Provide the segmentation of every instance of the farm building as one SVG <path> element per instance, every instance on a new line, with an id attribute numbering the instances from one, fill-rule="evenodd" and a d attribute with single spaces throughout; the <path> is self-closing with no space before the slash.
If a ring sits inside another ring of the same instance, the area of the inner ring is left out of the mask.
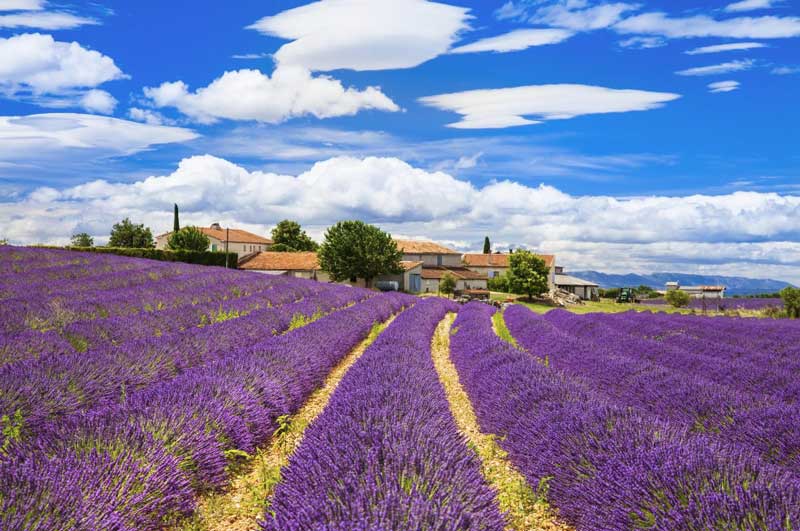
<path id="1" fill-rule="evenodd" d="M 322 282 L 331 282 L 330 276 L 320 268 L 316 252 L 277 252 L 265 251 L 244 257 L 239 263 L 239 269 L 275 275 L 282 275 L 315 280 Z M 391 285 L 402 291 L 417 292 L 421 291 L 421 284 L 422 262 L 414 261 L 400 261 L 404 273 L 397 275 L 383 275 L 374 280 L 374 286 L 387 286 Z M 348 284 L 364 287 L 363 279 L 358 279 Z"/>
<path id="2" fill-rule="evenodd" d="M 487 277 L 485 273 L 473 271 L 463 265 L 461 253 L 432 241 L 410 240 L 395 240 L 398 248 L 402 252 L 404 261 L 421 262 L 421 283 L 419 292 L 434 293 L 439 291 L 439 282 L 444 275 L 449 272 L 456 280 L 456 291 L 475 290 L 487 290 Z"/>
<path id="3" fill-rule="evenodd" d="M 462 256 L 462 263 L 469 269 L 475 272 L 483 274 L 488 278 L 493 278 L 508 273 L 510 253 L 494 253 L 490 254 L 476 253 L 467 253 Z M 549 269 L 548 285 L 551 291 L 555 286 L 555 275 L 558 269 L 555 265 L 555 255 L 539 254 L 538 256 L 544 260 L 546 265 Z"/>
<path id="4" fill-rule="evenodd" d="M 693 298 L 720 299 L 724 298 L 725 286 L 718 285 L 682 286 L 677 282 L 666 282 L 666 291 L 681 290 L 687 293 Z"/>
<path id="5" fill-rule="evenodd" d="M 198 229 L 208 237 L 210 241 L 209 251 L 225 251 L 227 242 L 227 251 L 236 253 L 241 257 L 247 254 L 270 250 L 269 249 L 273 243 L 272 240 L 241 229 L 225 228 L 221 227 L 219 223 L 215 223 L 208 227 L 198 227 Z M 166 249 L 168 245 L 168 241 L 172 231 L 156 236 L 156 249 Z"/>
<path id="6" fill-rule="evenodd" d="M 274 275 L 282 275 L 328 282 L 329 275 L 320 269 L 316 252 L 273 252 L 267 251 L 257 253 L 242 259 L 239 263 L 239 269 Z"/>
<path id="7" fill-rule="evenodd" d="M 585 300 L 595 300 L 599 298 L 599 285 L 595 283 L 565 274 L 554 274 L 556 288 L 576 295 Z"/>

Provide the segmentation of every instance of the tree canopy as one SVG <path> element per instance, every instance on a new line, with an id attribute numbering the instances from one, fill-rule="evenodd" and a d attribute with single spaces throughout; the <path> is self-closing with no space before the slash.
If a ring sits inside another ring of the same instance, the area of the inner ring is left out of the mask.
<path id="1" fill-rule="evenodd" d="M 447 272 L 441 278 L 439 282 L 439 292 L 449 295 L 455 291 L 456 285 L 456 279 L 451 273 Z"/>
<path id="2" fill-rule="evenodd" d="M 187 226 L 171 234 L 168 240 L 168 247 L 173 250 L 207 251 L 210 246 L 210 238 L 195 226 Z"/>
<path id="3" fill-rule="evenodd" d="M 318 258 L 321 268 L 329 273 L 333 281 L 353 281 L 358 278 L 363 278 L 369 286 L 375 277 L 385 274 L 400 274 L 404 271 L 399 263 L 402 255 L 391 236 L 377 227 L 358 221 L 340 221 L 326 231 L 324 240 L 318 251 Z"/>
<path id="4" fill-rule="evenodd" d="M 691 300 L 691 296 L 686 292 L 682 290 L 678 289 L 676 290 L 669 290 L 666 292 L 665 299 L 668 303 L 674 307 L 679 308 L 683 307 L 688 306 Z"/>
<path id="5" fill-rule="evenodd" d="M 70 245 L 74 247 L 92 247 L 94 244 L 93 238 L 86 232 L 82 232 L 72 235 Z"/>
<path id="6" fill-rule="evenodd" d="M 179 209 L 177 204 L 174 204 L 173 221 L 173 232 L 177 232 L 180 231 L 179 214 Z"/>
<path id="7" fill-rule="evenodd" d="M 113 225 L 108 245 L 111 247 L 128 248 L 150 248 L 154 247 L 153 237 L 150 229 L 141 224 L 133 224 L 127 217 L 120 222 Z"/>
<path id="8" fill-rule="evenodd" d="M 491 245 L 490 241 L 489 236 L 486 236 L 484 240 L 483 249 L 483 254 L 490 254 L 491 252 Z"/>
<path id="9" fill-rule="evenodd" d="M 800 318 L 800 288 L 790 287 L 787 286 L 781 290 L 780 294 L 784 303 L 784 307 L 789 318 Z"/>
<path id="10" fill-rule="evenodd" d="M 288 219 L 280 221 L 272 231 L 271 234 L 275 246 L 281 245 L 280 249 L 286 251 L 316 251 L 319 246 L 315 241 L 310 238 L 297 222 Z M 273 246 L 273 250 L 276 250 Z"/>
<path id="11" fill-rule="evenodd" d="M 507 275 L 508 288 L 511 293 L 526 295 L 529 299 L 547 292 L 549 288 L 548 283 L 549 269 L 542 258 L 527 250 L 521 250 L 514 253 L 509 256 L 509 269 Z"/>

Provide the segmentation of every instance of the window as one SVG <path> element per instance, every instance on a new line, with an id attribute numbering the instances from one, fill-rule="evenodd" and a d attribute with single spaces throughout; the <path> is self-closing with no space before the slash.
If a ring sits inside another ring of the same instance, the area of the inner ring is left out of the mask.
<path id="1" fill-rule="evenodd" d="M 443 260 L 443 259 L 442 255 L 437 255 L 437 266 L 442 266 Z"/>

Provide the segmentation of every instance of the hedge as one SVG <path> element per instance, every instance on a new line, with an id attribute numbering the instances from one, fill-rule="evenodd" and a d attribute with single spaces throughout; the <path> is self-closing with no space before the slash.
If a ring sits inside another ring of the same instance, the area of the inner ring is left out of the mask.
<path id="1" fill-rule="evenodd" d="M 76 251 L 112 254 L 138 258 L 143 258 L 164 261 L 226 267 L 226 252 L 217 251 L 164 250 L 151 248 L 123 248 L 101 247 L 79 247 L 67 246 L 63 249 Z M 238 253 L 228 252 L 228 268 L 237 269 Z"/>

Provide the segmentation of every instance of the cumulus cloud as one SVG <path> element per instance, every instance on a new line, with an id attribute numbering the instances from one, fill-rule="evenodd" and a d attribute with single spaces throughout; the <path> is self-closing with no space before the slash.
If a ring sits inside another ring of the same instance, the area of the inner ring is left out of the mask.
<path id="1" fill-rule="evenodd" d="M 736 90 L 740 87 L 740 82 L 732 80 L 723 81 L 715 82 L 708 84 L 709 91 L 713 93 L 730 92 Z"/>
<path id="2" fill-rule="evenodd" d="M 776 75 L 789 75 L 793 74 L 800 73 L 800 66 L 779 66 L 773 68 L 769 73 Z"/>
<path id="3" fill-rule="evenodd" d="M 661 12 L 651 12 L 629 17 L 615 24 L 612 28 L 620 33 L 629 34 L 637 34 L 658 35 L 669 38 L 717 37 L 736 38 L 765 39 L 796 37 L 800 35 L 800 17 L 777 17 L 773 16 L 751 17 L 740 17 L 722 20 L 718 20 L 705 15 L 699 15 L 687 17 L 670 17 L 666 14 Z"/>
<path id="4" fill-rule="evenodd" d="M 737 43 L 731 43 L 699 47 L 685 52 L 686 54 L 691 55 L 715 53 L 731 51 L 736 51 L 754 49 L 767 47 L 766 44 L 755 42 L 739 42 Z"/>
<path id="5" fill-rule="evenodd" d="M 106 82 L 126 77 L 111 58 L 93 50 L 86 49 L 76 42 L 61 42 L 48 35 L 34 33 L 14 36 L 0 39 L 0 85 L 0 93 L 7 97 L 30 100 L 45 106 L 61 107 L 68 106 L 79 106 L 87 110 L 105 113 L 112 113 L 116 100 L 105 91 L 92 89 Z"/>
<path id="6" fill-rule="evenodd" d="M 675 72 L 676 74 L 684 76 L 696 76 L 717 75 L 732 72 L 748 70 L 754 66 L 755 62 L 750 59 L 738 60 L 719 64 L 700 67 L 695 67 Z"/>
<path id="7" fill-rule="evenodd" d="M 569 30 L 551 28 L 549 29 L 525 29 L 517 30 L 504 34 L 479 40 L 472 43 L 453 48 L 450 53 L 457 54 L 492 51 L 497 52 L 505 52 L 523 50 L 529 47 L 561 43 L 575 34 Z"/>
<path id="8" fill-rule="evenodd" d="M 387 111 L 398 111 L 399 107 L 376 87 L 369 87 L 364 90 L 344 87 L 338 80 L 325 76 L 312 76 L 306 68 L 281 66 L 274 71 L 271 77 L 257 70 L 250 69 L 227 72 L 207 86 L 192 92 L 183 81 L 164 83 L 158 87 L 145 87 L 144 92 L 155 107 L 174 107 L 184 114 L 201 123 L 213 123 L 220 119 L 249 120 L 271 123 L 279 123 L 294 117 L 312 115 L 318 118 L 353 115 L 361 110 L 372 109 Z"/>
<path id="9" fill-rule="evenodd" d="M 67 153 L 97 154 L 103 156 L 113 156 L 128 155 L 143 151 L 155 145 L 187 141 L 196 138 L 197 134 L 188 129 L 147 125 L 114 118 L 83 114 L 59 113 L 50 113 L 24 116 L 0 116 L 0 162 L 8 162 L 38 160 Z"/>
<path id="10" fill-rule="evenodd" d="M 743 0 L 729 4 L 723 9 L 728 12 L 740 12 L 761 9 L 767 9 L 778 3 L 776 0 Z"/>
<path id="11" fill-rule="evenodd" d="M 566 119 L 584 115 L 648 110 L 657 108 L 681 96 L 676 94 L 635 90 L 622 90 L 588 85 L 566 84 L 536 85 L 499 89 L 476 90 L 423 97 L 419 101 L 423 104 L 443 110 L 456 112 L 462 115 L 462 120 L 449 124 L 449 127 L 469 129 L 482 128 L 500 128 L 536 124 L 543 120 Z M 525 116 L 535 117 L 530 119 Z"/>
<path id="12" fill-rule="evenodd" d="M 602 268 L 624 251 L 637 266 L 647 262 L 686 260 L 696 264 L 707 263 L 714 258 L 739 264 L 760 261 L 788 268 L 800 266 L 800 197 L 771 193 L 739 192 L 723 195 L 697 195 L 682 197 L 651 196 L 621 199 L 607 196 L 574 196 L 547 185 L 530 186 L 510 181 L 494 181 L 480 187 L 442 172 L 419 169 L 397 158 L 337 157 L 314 164 L 310 169 L 293 175 L 252 171 L 209 155 L 184 159 L 173 173 L 128 183 L 95 181 L 60 190 L 42 187 L 12 202 L 0 203 L 5 235 L 15 242 L 64 242 L 77 227 L 91 227 L 95 236 L 105 236 L 112 223 L 124 216 L 147 222 L 156 232 L 170 229 L 174 197 L 181 197 L 181 211 L 187 223 L 205 224 L 216 221 L 256 228 L 263 233 L 278 220 L 289 217 L 308 225 L 316 235 L 336 220 L 356 218 L 378 224 L 396 234 L 413 235 L 478 245 L 486 233 L 496 234 L 495 239 L 559 253 L 561 264 Z M 441 190 L 448 190 L 448 201 L 441 201 Z"/>
<path id="13" fill-rule="evenodd" d="M 281 46 L 274 56 L 278 64 L 301 66 L 312 71 L 329 71 L 338 69 L 375 70 L 411 68 L 445 53 L 457 39 L 460 32 L 468 29 L 469 9 L 461 7 L 422 0 L 328 0 L 315 2 L 260 19 L 249 27 L 264 34 L 293 41 Z"/>

